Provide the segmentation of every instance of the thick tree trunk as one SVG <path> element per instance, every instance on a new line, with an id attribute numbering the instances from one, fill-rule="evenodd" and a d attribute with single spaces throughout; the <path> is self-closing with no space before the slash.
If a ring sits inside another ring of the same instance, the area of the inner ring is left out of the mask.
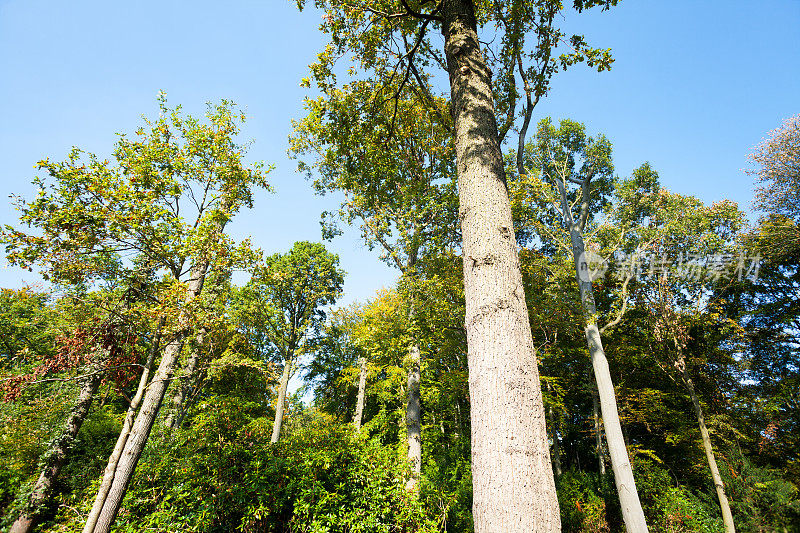
<path id="1" fill-rule="evenodd" d="M 284 407 L 288 384 L 290 378 L 292 361 L 291 359 L 287 359 L 285 363 L 283 372 L 280 383 L 272 435 L 271 438 L 271 443 L 277 443 L 279 439 L 283 421 L 284 413 Z"/>
<path id="2" fill-rule="evenodd" d="M 465 325 L 467 333 L 472 442 L 473 514 L 476 533 L 497 532 L 512 533 L 555 532 L 560 530 L 560 517 L 550 456 L 540 384 L 523 287 L 493 103 L 490 72 L 483 57 L 478 40 L 472 0 L 445 0 L 442 9 L 442 27 L 451 88 L 451 109 L 454 118 L 466 307 Z"/>
<path id="3" fill-rule="evenodd" d="M 132 399 L 119 436 L 108 462 L 95 500 L 82 532 L 89 533 L 93 531 L 115 476 L 116 468 L 123 451 L 132 427 L 135 417 L 149 381 L 155 357 L 159 350 L 161 335 L 166 319 L 162 316 L 159 321 L 135 395 Z"/>
<path id="4" fill-rule="evenodd" d="M 421 377 L 420 370 L 420 350 L 418 344 L 414 343 L 409 347 L 408 364 L 406 421 L 408 452 L 408 460 L 410 468 L 410 474 L 406 484 L 406 490 L 417 494 L 419 480 L 421 473 L 421 409 L 420 386 Z"/>
<path id="5" fill-rule="evenodd" d="M 592 391 L 593 409 L 593 417 L 595 438 L 596 442 L 595 444 L 599 465 L 599 471 L 601 476 L 605 476 L 606 470 L 605 471 L 604 453 L 602 443 L 602 431 L 599 410 L 599 402 L 597 390 L 593 387 Z"/>
<path id="6" fill-rule="evenodd" d="M 585 333 L 594 371 L 607 443 L 617 490 L 627 531 L 631 533 L 647 532 L 648 530 L 636 487 L 625 443 L 619 418 L 612 379 L 596 322 L 596 310 L 593 291 L 585 256 L 585 247 L 582 235 L 573 223 L 570 228 L 570 234 L 577 281 L 579 286 L 581 301 L 586 324 Z"/>
<path id="7" fill-rule="evenodd" d="M 132 427 L 121 456 L 111 485 L 93 531 L 97 533 L 108 533 L 115 519 L 142 452 L 148 439 L 173 373 L 184 342 L 191 329 L 189 312 L 185 309 L 180 313 L 178 330 L 166 346 L 158 369 L 144 396 L 141 409 Z M 209 264 L 205 262 L 193 268 L 188 286 L 186 300 L 187 304 L 199 296 L 202 290 Z"/>
<path id="8" fill-rule="evenodd" d="M 713 450 L 710 438 L 704 419 L 703 411 L 690 376 L 686 367 L 683 355 L 680 355 L 679 359 L 675 364 L 681 373 L 685 385 L 690 395 L 698 422 L 700 430 L 705 453 L 717 495 L 723 518 L 724 527 L 726 533 L 735 533 L 735 527 L 728 499 L 725 490 L 724 484 L 720 475 Z"/>
<path id="9" fill-rule="evenodd" d="M 360 430 L 362 422 L 365 398 L 365 394 L 367 371 L 367 362 L 366 357 L 361 356 L 359 359 L 359 368 L 360 366 L 358 391 L 355 412 L 353 420 L 353 424 L 356 430 Z"/>
<path id="10" fill-rule="evenodd" d="M 83 379 L 78 399 L 67 420 L 61 435 L 53 441 L 45 456 L 44 467 L 33 489 L 25 509 L 11 527 L 8 533 L 27 533 L 32 531 L 38 515 L 51 494 L 52 488 L 65 462 L 80 429 L 89 412 L 92 401 L 102 379 L 102 374 L 95 365 L 91 365 L 91 374 Z"/>
<path id="11" fill-rule="evenodd" d="M 195 377 L 198 370 L 201 353 L 205 343 L 205 339 L 208 331 L 204 325 L 197 334 L 195 340 L 196 341 L 181 377 L 177 384 L 177 389 L 173 397 L 170 411 L 164 422 L 164 427 L 168 433 L 174 429 L 178 420 L 182 418 L 181 415 L 186 399 L 190 394 Z"/>

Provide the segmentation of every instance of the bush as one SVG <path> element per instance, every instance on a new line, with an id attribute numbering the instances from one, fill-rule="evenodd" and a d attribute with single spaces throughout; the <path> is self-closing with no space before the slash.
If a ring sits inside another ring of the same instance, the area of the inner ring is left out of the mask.
<path id="1" fill-rule="evenodd" d="M 562 529 L 563 533 L 609 533 L 613 531 L 622 531 L 619 526 L 611 528 L 613 524 L 618 524 L 622 520 L 610 518 L 608 514 L 615 515 L 613 504 L 609 505 L 604 495 L 609 494 L 607 482 L 597 474 L 572 470 L 567 470 L 558 478 L 556 483 L 561 512 Z"/>
<path id="2" fill-rule="evenodd" d="M 716 533 L 724 529 L 716 499 L 704 501 L 685 487 L 677 484 L 666 468 L 654 460 L 640 455 L 634 459 L 634 470 L 637 486 L 647 520 L 652 532 L 675 533 Z"/>
<path id="3" fill-rule="evenodd" d="M 432 521 L 425 516 L 421 504 L 404 490 L 405 465 L 392 450 L 363 435 L 356 435 L 350 425 L 337 423 L 316 413 L 304 417 L 304 425 L 284 435 L 279 443 L 270 446 L 271 420 L 259 418 L 237 428 L 236 406 L 217 403 L 213 415 L 204 420 L 196 419 L 190 434 L 183 434 L 183 443 L 166 456 L 163 448 L 144 457 L 136 480 L 125 500 L 126 509 L 117 522 L 126 524 L 119 531 L 139 531 L 150 528 L 160 531 L 228 532 L 263 533 L 278 532 L 328 533 L 344 532 L 435 531 Z"/>

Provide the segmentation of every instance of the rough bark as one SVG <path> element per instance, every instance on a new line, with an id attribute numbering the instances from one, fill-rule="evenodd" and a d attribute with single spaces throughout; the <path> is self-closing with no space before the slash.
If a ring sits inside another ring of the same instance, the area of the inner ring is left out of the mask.
<path id="1" fill-rule="evenodd" d="M 605 476 L 606 471 L 605 466 L 604 455 L 602 443 L 602 433 L 601 422 L 599 412 L 599 402 L 597 390 L 593 388 L 592 392 L 593 406 L 593 417 L 595 438 L 596 442 L 595 444 L 597 456 L 598 458 L 600 476 Z"/>
<path id="2" fill-rule="evenodd" d="M 724 484 L 720 475 L 713 450 L 709 433 L 705 423 L 703 411 L 690 376 L 686 367 L 683 355 L 681 355 L 675 365 L 681 373 L 683 380 L 691 399 L 699 425 L 704 449 L 721 510 L 723 518 L 724 527 L 726 533 L 735 533 L 735 527 L 728 499 L 725 490 Z"/>
<path id="3" fill-rule="evenodd" d="M 134 422 L 117 466 L 114 478 L 109 490 L 93 531 L 99 533 L 108 533 L 120 508 L 121 503 L 145 445 L 148 439 L 173 373 L 184 342 L 191 329 L 189 312 L 184 309 L 179 317 L 177 330 L 165 348 L 160 364 L 144 396 L 141 409 Z M 192 268 L 187 290 L 186 303 L 188 304 L 200 295 L 209 266 L 209 262 L 205 261 Z"/>
<path id="4" fill-rule="evenodd" d="M 165 323 L 165 318 L 161 317 L 158 324 L 139 382 L 136 392 L 131 401 L 119 436 L 108 462 L 95 500 L 82 532 L 87 533 L 93 531 L 115 476 L 116 468 L 129 436 L 135 417 L 149 381 L 155 357 L 159 349 L 162 330 Z"/>
<path id="5" fill-rule="evenodd" d="M 277 443 L 279 439 L 283 421 L 285 399 L 290 376 L 292 363 L 291 359 L 287 359 L 285 363 L 279 389 L 272 435 L 271 438 L 271 443 Z"/>
<path id="6" fill-rule="evenodd" d="M 176 426 L 176 422 L 181 418 L 181 413 L 184 407 L 185 402 L 192 389 L 192 385 L 198 369 L 202 349 L 205 343 L 205 339 L 208 331 L 204 325 L 197 334 L 195 340 L 196 341 L 180 379 L 173 397 L 170 411 L 164 422 L 164 427 L 169 434 Z"/>
<path id="7" fill-rule="evenodd" d="M 366 357 L 361 356 L 359 359 L 360 372 L 359 373 L 359 382 L 355 413 L 354 415 L 353 422 L 356 431 L 360 430 L 362 422 L 365 398 L 365 394 L 367 371 L 367 362 Z"/>
<path id="8" fill-rule="evenodd" d="M 102 373 L 92 364 L 92 373 L 83 379 L 79 395 L 76 403 L 70 413 L 62 432 L 52 443 L 45 456 L 43 469 L 33 489 L 25 509 L 11 527 L 8 533 L 27 533 L 32 531 L 42 507 L 50 497 L 53 485 L 61 471 L 81 427 L 89 412 L 92 401 L 102 379 Z"/>
<path id="9" fill-rule="evenodd" d="M 475 532 L 480 533 L 501 531 L 505 533 L 554 532 L 560 530 L 560 517 L 550 456 L 540 384 L 523 287 L 493 103 L 491 77 L 478 42 L 472 0 L 448 0 L 442 6 L 442 27 L 451 88 L 451 110 L 454 118 L 465 291 L 472 443 L 473 509 Z"/>
<path id="10" fill-rule="evenodd" d="M 576 274 L 585 321 L 585 334 L 593 366 L 607 443 L 617 490 L 627 531 L 631 533 L 647 532 L 648 530 L 636 487 L 623 435 L 618 413 L 613 382 L 596 321 L 596 309 L 591 282 L 585 257 L 585 246 L 582 235 L 576 224 L 569 220 L 570 234 Z M 562 188 L 562 203 L 566 202 Z"/>
<path id="11" fill-rule="evenodd" d="M 420 370 L 420 347 L 414 343 L 409 348 L 408 360 L 409 366 L 407 382 L 407 394 L 406 421 L 408 452 L 408 458 L 410 469 L 410 474 L 406 484 L 406 490 L 417 494 L 419 480 L 421 473 L 421 409 L 420 386 L 421 377 Z"/>

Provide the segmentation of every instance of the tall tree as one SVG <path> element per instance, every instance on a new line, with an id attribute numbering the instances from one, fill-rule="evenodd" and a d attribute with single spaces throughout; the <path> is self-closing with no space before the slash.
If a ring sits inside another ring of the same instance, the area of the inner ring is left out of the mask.
<path id="1" fill-rule="evenodd" d="M 324 307 L 333 304 L 341 293 L 344 273 L 338 266 L 338 256 L 327 251 L 322 244 L 299 241 L 285 254 L 277 253 L 266 258 L 239 295 L 239 306 L 240 322 L 254 334 L 263 336 L 266 346 L 283 365 L 273 427 L 271 443 L 278 442 L 284 417 L 284 406 L 288 384 L 294 367 L 298 364 L 298 358 L 310 348 L 309 342 L 319 331 L 325 319 Z"/>
<path id="2" fill-rule="evenodd" d="M 449 128 L 439 120 L 447 113 L 442 99 L 431 100 L 427 106 L 413 100 L 412 93 L 392 104 L 385 103 L 383 113 L 369 112 L 358 103 L 375 91 L 375 83 L 356 82 L 326 98 L 307 101 L 310 114 L 296 125 L 293 146 L 294 153 L 312 155 L 316 160 L 310 165 L 301 161 L 299 168 L 311 174 L 312 168 L 319 171 L 313 185 L 319 194 L 340 191 L 346 195 L 337 217 L 344 222 L 361 221 L 362 236 L 370 248 L 377 246 L 381 251 L 381 258 L 402 273 L 407 288 L 409 321 L 415 322 L 418 296 L 414 287 L 420 273 L 418 263 L 452 245 L 457 237 L 455 226 L 457 206 L 455 190 L 453 150 Z M 407 486 L 416 493 L 422 466 L 420 376 L 421 360 L 420 340 L 412 338 L 407 349 L 407 386 L 406 419 L 408 459 L 411 467 Z M 340 232 L 328 213 L 323 213 L 323 232 L 328 237 Z M 387 141 L 384 132 L 391 129 L 395 132 Z M 362 381 L 367 368 L 360 364 Z"/>
<path id="3" fill-rule="evenodd" d="M 209 267 L 251 262 L 254 258 L 247 243 L 237 248 L 223 234 L 224 225 L 242 206 L 252 206 L 252 187 L 267 187 L 263 164 L 246 165 L 243 160 L 245 149 L 234 141 L 244 116 L 229 102 L 209 106 L 205 123 L 167 107 L 163 94 L 159 100 L 161 114 L 157 120 L 145 120 L 145 126 L 137 130 L 134 139 L 121 135 L 114 152 L 115 164 L 74 149 L 67 160 L 58 164 L 45 159 L 38 166 L 49 174 L 49 179 L 36 178 L 41 192 L 34 201 L 18 200 L 23 222 L 40 230 L 37 236 L 7 227 L 3 234 L 10 260 L 24 266 L 36 262 L 51 279 L 85 283 L 106 278 L 125 268 L 124 255 L 136 254 L 155 269 L 168 274 L 162 310 L 170 321 L 170 335 L 157 371 L 143 399 L 94 531 L 109 531 L 150 431 L 192 323 L 192 303 L 202 290 Z"/>
<path id="4" fill-rule="evenodd" d="M 622 246 L 629 256 L 621 262 L 622 275 L 629 279 L 636 270 L 633 286 L 639 308 L 651 314 L 654 335 L 662 346 L 666 343 L 667 363 L 658 361 L 658 349 L 653 354 L 656 363 L 688 393 L 700 431 L 702 443 L 722 514 L 726 531 L 735 531 L 731 510 L 713 450 L 699 391 L 692 376 L 707 364 L 711 354 L 694 354 L 690 358 L 687 352 L 690 339 L 695 335 L 694 346 L 709 346 L 709 328 L 688 328 L 687 322 L 698 324 L 703 320 L 708 323 L 721 314 L 713 309 L 718 306 L 726 285 L 743 277 L 750 266 L 737 242 L 745 220 L 735 203 L 724 201 L 707 206 L 694 197 L 672 193 L 658 186 L 658 175 L 642 166 L 631 180 L 618 184 L 618 195 L 622 200 L 622 208 L 615 212 L 616 222 L 624 226 L 638 218 L 642 221 L 621 237 Z M 730 370 L 737 366 L 730 357 L 726 364 L 714 363 L 728 372 L 728 388 L 735 389 L 736 379 L 730 377 Z M 726 334 L 728 344 L 737 345 L 735 334 Z M 652 192 L 648 194 L 638 193 L 644 187 Z M 670 374 L 672 368 L 677 371 L 677 379 Z M 726 319 L 716 319 L 720 324 L 726 324 Z"/>
<path id="5" fill-rule="evenodd" d="M 597 207 L 601 206 L 610 189 L 613 171 L 610 142 L 602 135 L 595 139 L 587 136 L 584 125 L 564 119 L 557 128 L 546 118 L 539 125 L 534 143 L 535 147 L 531 163 L 545 182 L 555 190 L 546 196 L 556 219 L 569 234 L 569 247 L 573 261 L 576 280 L 579 288 L 585 335 L 592 363 L 614 477 L 627 531 L 647 531 L 644 513 L 639 497 L 619 418 L 614 388 L 597 321 L 597 311 L 592 283 L 592 269 L 599 265 L 591 265 L 592 253 L 586 246 L 584 235 Z M 528 174 L 520 167 L 520 175 Z M 596 423 L 596 430 L 599 435 L 599 427 Z"/>
<path id="6" fill-rule="evenodd" d="M 325 11 L 323 29 L 333 38 L 311 69 L 316 83 L 324 94 L 336 90 L 335 61 L 341 56 L 358 57 L 348 74 L 378 80 L 377 90 L 362 105 L 398 100 L 404 86 L 413 85 L 421 101 L 431 100 L 426 81 L 426 66 L 437 65 L 447 72 L 456 157 L 466 306 L 466 325 L 469 357 L 475 530 L 554 531 L 559 529 L 558 506 L 550 463 L 541 394 L 521 278 L 500 144 L 513 122 L 519 93 L 516 88 L 517 69 L 535 100 L 547 92 L 551 76 L 561 67 L 583 60 L 604 70 L 610 63 L 609 52 L 591 49 L 579 35 L 569 39 L 574 53 L 555 58 L 550 54 L 565 35 L 553 23 L 564 4 L 546 0 L 532 4 L 524 1 L 475 3 L 471 0 L 444 0 L 440 2 L 315 0 L 314 4 Z M 478 37 L 479 23 L 501 31 L 495 85 Z M 597 5 L 607 8 L 616 1 L 575 0 L 578 11 Z M 443 50 L 434 47 L 430 29 L 438 27 L 444 39 Z M 530 52 L 524 47 L 527 32 L 534 32 L 536 43 Z M 518 488 L 519 478 L 530 480 L 523 491 Z M 523 63 L 529 59 L 533 64 L 526 70 Z M 498 116 L 506 117 L 498 129 Z M 391 126 L 386 137 L 394 135 Z"/>

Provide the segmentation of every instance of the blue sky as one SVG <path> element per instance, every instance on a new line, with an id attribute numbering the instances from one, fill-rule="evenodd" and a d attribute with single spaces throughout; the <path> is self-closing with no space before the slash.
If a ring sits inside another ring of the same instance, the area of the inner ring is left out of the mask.
<path id="1" fill-rule="evenodd" d="M 166 90 L 171 105 L 180 104 L 191 113 L 202 114 L 205 102 L 227 98 L 238 102 L 251 115 L 244 135 L 255 140 L 250 157 L 277 165 L 271 177 L 278 193 L 259 195 L 254 210 L 240 214 L 231 228 L 237 237 L 249 236 L 268 253 L 287 250 L 296 239 L 320 240 L 319 213 L 337 206 L 334 198 L 318 198 L 285 154 L 291 119 L 301 117 L 304 90 L 298 85 L 325 39 L 317 30 L 320 14 L 310 11 L 299 13 L 289 0 L 210 2 L 197 0 L 148 2 L 0 0 L 0 224 L 16 224 L 16 213 L 6 199 L 11 193 L 31 197 L 35 163 L 41 158 L 64 159 L 72 145 L 103 155 L 110 155 L 116 132 L 131 132 L 139 123 L 141 114 L 155 115 L 157 91 Z M 578 67 L 555 78 L 552 93 L 536 107 L 536 117 L 572 118 L 586 123 L 590 132 L 603 132 L 614 144 L 617 173 L 624 176 L 645 160 L 651 162 L 668 188 L 709 202 L 729 198 L 749 209 L 753 180 L 741 170 L 748 166 L 746 156 L 768 131 L 800 111 L 800 1 L 624 1 L 609 12 L 567 17 L 567 28 L 585 35 L 591 44 L 612 48 L 616 59 L 612 71 L 600 74 Z M 363 300 L 394 281 L 395 273 L 378 261 L 377 254 L 362 246 L 356 229 L 327 245 L 340 255 L 347 274 L 345 301 Z M 33 274 L 4 266 L 0 271 L 0 287 L 15 287 L 39 279 Z"/>

